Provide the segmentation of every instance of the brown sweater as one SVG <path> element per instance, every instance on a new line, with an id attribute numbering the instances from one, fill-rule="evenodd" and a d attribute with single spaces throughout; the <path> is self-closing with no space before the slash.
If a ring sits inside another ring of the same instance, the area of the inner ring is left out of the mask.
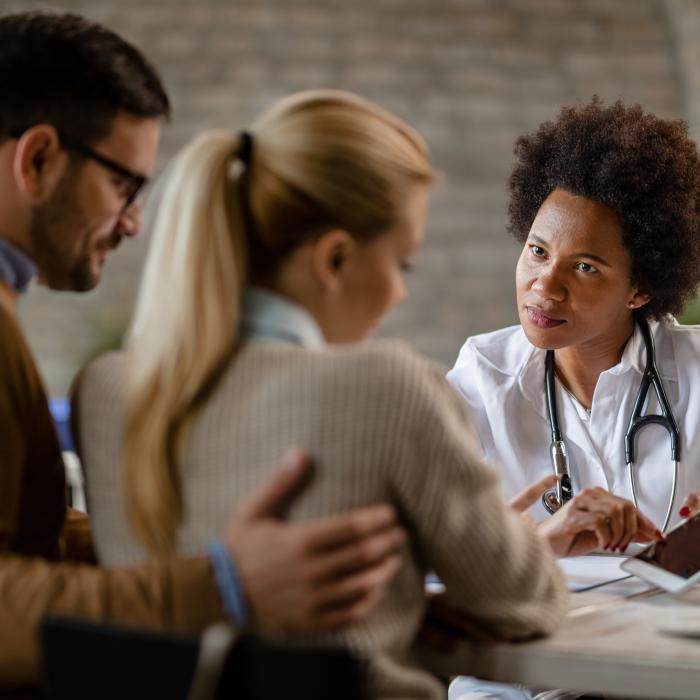
<path id="1" fill-rule="evenodd" d="M 59 553 L 58 542 L 66 512 L 63 463 L 58 441 L 48 408 L 46 395 L 35 365 L 15 318 L 15 295 L 0 281 L 0 688 L 36 683 L 38 673 L 37 624 L 48 611 L 59 612 L 154 627 L 170 626 L 185 630 L 198 629 L 221 618 L 220 605 L 206 559 L 200 557 L 162 564 L 108 571 L 96 567 L 56 563 Z"/>
<path id="2" fill-rule="evenodd" d="M 0 284 L 0 547 L 0 551 L 10 550 L 17 553 L 39 555 L 56 560 L 59 555 L 59 536 L 66 512 L 64 467 L 57 435 L 49 412 L 47 398 L 29 350 L 15 321 L 11 292 Z"/>
<path id="3" fill-rule="evenodd" d="M 441 370 L 396 341 L 314 350 L 281 343 L 261 342 L 244 346 L 190 427 L 180 469 L 187 516 L 180 531 L 179 550 L 187 554 L 201 551 L 209 536 L 223 525 L 232 504 L 268 476 L 291 443 L 310 451 L 316 462 L 315 480 L 293 507 L 290 518 L 304 519 L 381 501 L 395 504 L 411 535 L 402 567 L 386 598 L 368 619 L 327 640 L 342 640 L 364 651 L 373 661 L 375 688 L 380 698 L 442 698 L 445 690 L 418 662 L 413 645 L 425 610 L 424 575 L 433 568 L 445 583 L 450 601 L 488 630 L 512 639 L 550 632 L 562 618 L 568 604 L 565 588 L 547 545 L 502 502 L 497 476 L 478 459 L 470 428 L 464 419 L 462 403 L 446 383 Z M 124 355 L 112 354 L 98 360 L 83 375 L 79 397 L 82 443 L 98 554 L 109 563 L 129 563 L 144 557 L 123 519 L 119 462 Z"/>

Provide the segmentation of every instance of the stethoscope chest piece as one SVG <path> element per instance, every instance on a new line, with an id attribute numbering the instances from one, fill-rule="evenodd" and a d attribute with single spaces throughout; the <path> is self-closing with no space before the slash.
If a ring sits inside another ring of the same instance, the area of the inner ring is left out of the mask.
<path id="1" fill-rule="evenodd" d="M 556 512 L 562 507 L 562 503 L 558 502 L 556 491 L 552 489 L 543 493 L 542 497 L 542 501 L 544 506 L 550 514 L 554 514 Z"/>
<path id="2" fill-rule="evenodd" d="M 573 497 L 573 490 L 569 475 L 560 473 L 560 480 L 554 488 L 544 492 L 542 496 L 542 502 L 546 510 L 552 515 L 555 513 Z"/>

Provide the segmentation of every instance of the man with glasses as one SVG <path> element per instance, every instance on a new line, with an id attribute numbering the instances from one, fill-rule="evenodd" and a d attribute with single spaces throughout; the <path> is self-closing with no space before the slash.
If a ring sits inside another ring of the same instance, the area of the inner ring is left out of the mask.
<path id="1" fill-rule="evenodd" d="M 313 631 L 346 625 L 369 612 L 398 569 L 397 551 L 403 536 L 389 507 L 379 506 L 307 523 L 286 524 L 276 516 L 307 475 L 306 463 L 299 455 L 249 499 L 205 556 L 165 561 L 132 569 L 112 570 L 63 562 L 61 533 L 66 515 L 64 465 L 42 382 L 16 319 L 16 302 L 34 276 L 51 289 L 85 291 L 97 285 L 107 255 L 125 239 L 139 233 L 140 207 L 136 198 L 154 167 L 162 120 L 169 115 L 168 99 L 155 72 L 136 49 L 105 28 L 75 16 L 62 14 L 22 13 L 0 17 L 0 368 L 0 686 L 35 683 L 37 674 L 36 625 L 48 610 L 100 619 L 193 630 L 228 615 L 235 624 L 265 631 Z"/>

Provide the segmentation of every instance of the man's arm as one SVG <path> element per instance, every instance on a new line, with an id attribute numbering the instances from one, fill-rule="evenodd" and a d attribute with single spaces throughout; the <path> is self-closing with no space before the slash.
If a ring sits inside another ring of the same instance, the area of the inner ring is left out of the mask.
<path id="1" fill-rule="evenodd" d="M 309 632 L 344 626 L 367 614 L 380 599 L 399 566 L 397 550 L 405 536 L 396 525 L 393 510 L 386 506 L 375 506 L 305 523 L 285 523 L 277 516 L 306 480 L 310 464 L 296 452 L 276 476 L 245 500 L 221 537 L 237 568 L 250 610 L 249 627 L 262 633 Z M 51 564 L 42 559 L 0 555 L 0 685 L 36 684 L 38 671 L 37 626 L 46 612 L 60 612 L 98 620 L 186 631 L 197 630 L 224 617 L 220 593 L 213 579 L 210 562 L 206 557 L 185 558 L 128 568 L 108 569 L 85 565 Z"/>

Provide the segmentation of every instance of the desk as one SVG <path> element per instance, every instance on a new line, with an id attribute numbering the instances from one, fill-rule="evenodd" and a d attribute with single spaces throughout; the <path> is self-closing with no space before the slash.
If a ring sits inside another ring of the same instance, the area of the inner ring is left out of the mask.
<path id="1" fill-rule="evenodd" d="M 700 639 L 685 639 L 660 633 L 657 628 L 676 618 L 700 618 L 700 586 L 679 597 L 673 597 L 634 578 L 572 595 L 572 608 L 559 631 L 550 638 L 519 644 L 501 644 L 477 648 L 462 642 L 453 654 L 442 657 L 426 650 L 425 661 L 433 671 L 445 677 L 466 673 L 491 680 L 545 688 L 564 688 L 586 692 L 640 698 L 667 698 L 694 700 L 700 699 Z"/>

